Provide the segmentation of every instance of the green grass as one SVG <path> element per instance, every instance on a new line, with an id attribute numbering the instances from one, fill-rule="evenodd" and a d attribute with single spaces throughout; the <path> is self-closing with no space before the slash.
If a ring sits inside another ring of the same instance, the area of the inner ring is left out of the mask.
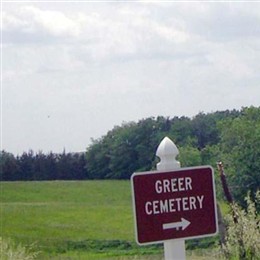
<path id="1" fill-rule="evenodd" d="M 43 247 L 51 248 L 61 246 L 69 241 L 98 240 L 133 240 L 134 236 L 131 198 L 130 185 L 130 181 L 72 181 L 68 182 L 64 181 L 55 181 L 51 182 L 5 182 L 1 183 L 1 236 L 10 238 L 27 243 L 35 242 Z"/>
<path id="2" fill-rule="evenodd" d="M 16 242 L 28 245 L 35 243 L 36 250 L 42 252 L 42 259 L 150 259 L 162 259 L 162 246 L 158 245 L 146 247 L 141 247 L 137 246 L 134 240 L 134 229 L 130 181 L 108 180 L 106 181 L 52 181 L 30 182 L 3 182 L 0 184 L 1 222 L 0 237 L 6 238 L 10 238 Z M 192 256 L 187 259 L 198 259 Z"/>

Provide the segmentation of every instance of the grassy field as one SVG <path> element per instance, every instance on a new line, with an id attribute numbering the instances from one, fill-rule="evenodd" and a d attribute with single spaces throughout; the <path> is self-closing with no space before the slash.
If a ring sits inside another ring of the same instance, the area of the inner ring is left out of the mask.
<path id="1" fill-rule="evenodd" d="M 27 245 L 35 242 L 35 248 L 42 252 L 42 259 L 129 259 L 121 256 L 126 255 L 132 259 L 146 259 L 145 254 L 154 255 L 154 257 L 149 256 L 149 259 L 162 259 L 162 248 L 160 245 L 147 247 L 138 247 L 134 241 L 134 227 L 132 211 L 131 190 L 130 181 L 69 181 L 23 182 L 1 182 L 1 195 L 0 199 L 1 205 L 1 231 L 0 236 L 4 238 L 10 238 L 17 242 Z M 203 258 L 196 258 L 190 253 L 190 259 L 205 259 Z"/>

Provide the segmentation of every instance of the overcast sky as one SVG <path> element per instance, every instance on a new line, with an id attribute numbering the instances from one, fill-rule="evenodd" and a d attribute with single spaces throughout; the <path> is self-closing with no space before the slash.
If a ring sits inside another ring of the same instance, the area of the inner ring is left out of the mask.
<path id="1" fill-rule="evenodd" d="M 260 2 L 181 2 L 129 2 L 125 1 L 79 2 L 57 2 L 18 1 L 14 2 L 2 1 L 2 149 L 15 154 L 30 150 L 46 152 L 71 152 L 84 151 L 91 143 L 91 138 L 97 139 L 104 135 L 116 125 L 153 116 L 194 116 L 200 112 L 206 113 L 229 109 L 239 109 L 246 106 L 260 106 Z"/>

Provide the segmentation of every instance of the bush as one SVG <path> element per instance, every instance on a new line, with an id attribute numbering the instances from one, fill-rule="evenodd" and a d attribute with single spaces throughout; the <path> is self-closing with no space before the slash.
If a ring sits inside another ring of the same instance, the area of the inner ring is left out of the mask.
<path id="1" fill-rule="evenodd" d="M 39 252 L 33 252 L 33 246 L 25 247 L 20 244 L 16 245 L 12 240 L 8 239 L 4 239 L 0 237 L 0 259 L 3 260 L 31 260 L 36 259 L 37 255 L 38 257 Z"/>
<path id="2" fill-rule="evenodd" d="M 260 191 L 256 191 L 256 197 L 255 202 L 252 201 L 249 193 L 245 199 L 247 205 L 246 209 L 242 209 L 241 207 L 234 203 L 232 207 L 233 216 L 229 214 L 226 218 L 227 226 L 227 231 L 225 244 L 223 247 L 223 254 L 226 259 L 249 259 L 253 260 L 260 259 L 260 219 L 257 213 L 257 207 L 260 202 Z"/>

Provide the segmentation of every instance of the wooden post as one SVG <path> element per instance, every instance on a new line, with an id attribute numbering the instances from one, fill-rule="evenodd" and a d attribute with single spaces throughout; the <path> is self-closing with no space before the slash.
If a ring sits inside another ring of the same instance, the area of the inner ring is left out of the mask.
<path id="1" fill-rule="evenodd" d="M 165 137 L 161 142 L 158 147 L 156 152 L 156 156 L 160 157 L 160 161 L 157 165 L 157 170 L 164 171 L 170 170 L 174 170 L 180 168 L 180 162 L 176 160 L 176 157 L 179 153 L 178 149 L 171 139 L 167 137 Z M 181 239 L 177 240 L 169 240 L 164 242 L 164 254 L 165 260 L 184 260 L 186 259 L 185 250 L 185 240 Z"/>

